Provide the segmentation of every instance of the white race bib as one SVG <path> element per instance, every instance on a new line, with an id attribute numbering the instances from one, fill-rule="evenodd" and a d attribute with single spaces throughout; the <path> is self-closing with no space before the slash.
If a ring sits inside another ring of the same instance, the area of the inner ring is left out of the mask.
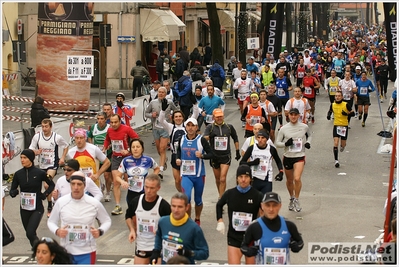
<path id="1" fill-rule="evenodd" d="M 148 237 L 154 237 L 156 232 L 156 220 L 154 219 L 146 219 L 138 218 L 137 216 L 137 224 L 138 222 L 137 229 L 138 235 Z"/>
<path id="2" fill-rule="evenodd" d="M 237 231 L 246 231 L 246 230 L 251 223 L 252 221 L 252 214 L 248 213 L 240 212 L 236 212 L 234 211 L 232 215 L 232 220 L 233 226 L 231 227 Z"/>
<path id="3" fill-rule="evenodd" d="M 127 188 L 131 191 L 137 192 L 141 192 L 143 190 L 144 180 L 144 176 L 135 176 L 131 177 L 128 177 L 129 188 Z"/>
<path id="4" fill-rule="evenodd" d="M 196 161 L 194 160 L 182 160 L 181 173 L 183 175 L 196 175 Z"/>
<path id="5" fill-rule="evenodd" d="M 310 87 L 305 87 L 304 93 L 310 95 L 308 94 L 312 94 L 312 88 Z"/>
<path id="6" fill-rule="evenodd" d="M 266 161 L 262 159 L 263 160 L 260 160 L 259 164 L 254 166 L 250 166 L 252 167 L 252 175 L 262 180 L 265 180 L 268 169 L 268 165 Z"/>
<path id="7" fill-rule="evenodd" d="M 113 140 L 111 141 L 112 145 L 112 151 L 117 153 L 121 153 L 121 152 L 124 148 L 123 144 L 123 140 Z"/>
<path id="8" fill-rule="evenodd" d="M 178 255 L 177 252 L 178 249 L 182 248 L 182 245 L 168 241 L 164 240 L 162 242 L 162 260 L 166 262 L 171 258 L 177 255 Z"/>
<path id="9" fill-rule="evenodd" d="M 293 138 L 293 143 L 289 148 L 289 152 L 301 152 L 302 150 L 302 138 Z"/>
<path id="10" fill-rule="evenodd" d="M 263 253 L 264 251 L 264 259 L 263 264 L 268 265 L 285 265 L 286 263 L 287 249 L 285 248 L 264 248 Z"/>
<path id="11" fill-rule="evenodd" d="M 285 90 L 282 88 L 278 88 L 278 90 L 277 88 L 278 96 L 285 96 L 286 94 Z"/>
<path id="12" fill-rule="evenodd" d="M 209 114 L 207 114 L 205 119 L 207 123 L 213 123 L 214 122 L 213 117 L 213 115 Z"/>
<path id="13" fill-rule="evenodd" d="M 367 94 L 368 90 L 368 88 L 366 87 L 360 87 L 360 94 L 365 95 Z"/>
<path id="14" fill-rule="evenodd" d="M 217 150 L 223 150 L 223 151 L 227 150 L 228 138 L 229 137 L 214 137 L 214 149 Z"/>
<path id="15" fill-rule="evenodd" d="M 21 196 L 20 198 L 21 204 L 21 208 L 25 210 L 35 210 L 36 208 L 36 193 L 29 193 L 21 192 Z"/>
<path id="16" fill-rule="evenodd" d="M 337 126 L 336 129 L 338 135 L 345 137 L 346 135 L 347 128 L 343 126 Z"/>
<path id="17" fill-rule="evenodd" d="M 250 121 L 249 125 L 252 126 L 253 126 L 257 123 L 260 123 L 261 121 L 261 116 L 250 116 Z"/>
<path id="18" fill-rule="evenodd" d="M 67 229 L 68 231 L 67 238 L 67 242 L 74 245 L 75 246 L 86 246 L 89 241 L 90 235 L 90 227 L 87 225 L 71 224 L 73 225 L 68 225 Z"/>
<path id="19" fill-rule="evenodd" d="M 87 177 L 91 177 L 93 173 L 93 169 L 90 167 L 84 167 L 86 168 L 81 168 L 81 170 Z"/>

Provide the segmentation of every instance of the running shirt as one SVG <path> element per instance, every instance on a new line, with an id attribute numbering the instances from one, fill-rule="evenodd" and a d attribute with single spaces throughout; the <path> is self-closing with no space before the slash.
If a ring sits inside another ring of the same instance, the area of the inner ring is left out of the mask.
<path id="1" fill-rule="evenodd" d="M 72 148 L 68 151 L 68 158 L 75 159 L 79 162 L 81 171 L 86 174 L 86 176 L 90 178 L 92 175 L 97 173 L 97 167 L 96 160 L 99 160 L 101 162 L 105 161 L 107 158 L 98 147 L 90 143 L 86 143 L 86 148 L 80 149 L 76 146 Z M 100 178 L 93 182 L 95 182 L 97 186 L 100 186 Z"/>
<path id="2" fill-rule="evenodd" d="M 289 79 L 285 76 L 282 78 L 277 77 L 275 81 L 276 83 L 276 95 L 281 99 L 289 99 L 289 93 L 288 89 L 291 85 L 291 83 Z"/>
<path id="3" fill-rule="evenodd" d="M 260 149 L 256 143 L 254 146 L 253 144 L 253 150 L 250 158 L 251 160 L 252 161 L 258 158 L 260 159 L 260 163 L 258 165 L 252 166 L 251 167 L 253 177 L 255 177 L 261 180 L 265 180 L 265 179 L 268 175 L 268 181 L 271 182 L 273 181 L 272 160 L 272 156 L 270 150 L 270 146 L 268 145 L 267 144 L 266 148 Z"/>
<path id="4" fill-rule="evenodd" d="M 124 104 L 121 109 L 117 106 L 114 106 L 113 108 L 113 112 L 114 114 L 118 114 L 121 118 L 121 122 L 126 125 L 130 126 L 130 119 L 132 118 L 133 114 L 133 109 L 128 105 Z"/>
<path id="5" fill-rule="evenodd" d="M 305 73 L 306 69 L 307 69 L 305 65 L 298 65 L 296 71 L 296 77 L 297 79 L 301 79 L 305 77 Z"/>
<path id="6" fill-rule="evenodd" d="M 267 115 L 265 110 L 259 105 L 257 107 L 253 107 L 252 103 L 251 105 L 247 105 L 246 109 L 247 109 L 246 117 L 244 118 L 249 119 L 250 119 L 250 123 L 246 122 L 245 129 L 245 130 L 250 131 L 254 130 L 253 129 L 253 126 L 257 123 L 261 123 L 261 118 L 264 117 L 266 118 Z"/>
<path id="7" fill-rule="evenodd" d="M 202 136 L 198 135 L 192 140 L 188 140 L 185 134 L 181 139 L 180 143 L 181 159 L 182 163 L 180 169 L 182 176 L 201 177 L 205 176 L 205 168 L 203 159 L 196 157 L 195 152 L 198 151 L 203 151 L 203 147 L 201 141 Z"/>
<path id="8" fill-rule="evenodd" d="M 365 81 L 363 81 L 360 79 L 356 81 L 356 85 L 358 89 L 357 92 L 357 96 L 368 97 L 369 97 L 369 93 L 375 91 L 375 88 L 370 80 L 368 79 Z"/>
<path id="9" fill-rule="evenodd" d="M 331 108 L 334 114 L 334 125 L 337 126 L 348 126 L 348 117 L 344 115 L 342 115 L 342 111 L 344 111 L 349 114 L 350 110 L 346 101 L 341 101 L 341 103 L 335 103 L 337 102 L 332 103 L 332 108 Z"/>
<path id="10" fill-rule="evenodd" d="M 158 165 L 152 157 L 147 156 L 143 155 L 143 156 L 137 159 L 132 156 L 129 156 L 123 159 L 119 166 L 118 171 L 121 173 L 127 173 L 129 186 L 128 190 L 139 193 L 144 192 L 144 182 L 145 178 L 149 173 L 149 169 L 154 169 L 158 167 Z"/>
<path id="11" fill-rule="evenodd" d="M 107 125 L 102 129 L 100 129 L 97 123 L 90 127 L 88 133 L 87 131 L 88 137 L 93 139 L 93 144 L 97 146 L 102 150 L 104 146 L 104 143 L 108 129 L 110 126 L 109 124 L 105 124 Z"/>
<path id="12" fill-rule="evenodd" d="M 49 169 L 58 168 L 59 164 L 59 148 L 64 149 L 68 147 L 69 145 L 61 135 L 54 133 L 56 132 L 51 132 L 51 135 L 49 137 L 45 137 L 42 131 L 40 131 L 33 136 L 29 149 L 35 150 L 42 149 L 41 153 L 39 156 L 39 168 L 45 170 Z"/>
<path id="13" fill-rule="evenodd" d="M 259 105 L 264 109 L 266 114 L 268 114 L 267 117 L 267 120 L 271 126 L 271 122 L 272 118 L 269 114 L 271 113 L 277 112 L 275 108 L 273 103 L 270 101 L 266 99 L 265 102 L 260 102 L 259 100 Z"/>
<path id="14" fill-rule="evenodd" d="M 340 86 L 343 96 L 343 100 L 347 101 L 351 99 L 352 99 L 354 94 L 352 90 L 357 87 L 354 81 L 350 79 L 351 80 L 341 79 L 339 83 L 339 88 Z"/>
<path id="15" fill-rule="evenodd" d="M 243 101 L 248 97 L 254 86 L 254 85 L 251 79 L 249 78 L 248 78 L 244 80 L 241 77 L 237 79 L 236 80 L 233 86 L 234 91 L 235 90 L 238 89 L 238 100 Z M 240 87 L 238 86 L 241 85 Z"/>
<path id="16" fill-rule="evenodd" d="M 119 157 L 123 156 L 121 153 L 122 150 L 127 150 L 129 147 L 129 139 L 132 139 L 139 138 L 138 134 L 129 126 L 123 125 L 121 124 L 118 129 L 115 130 L 111 127 L 108 128 L 106 138 L 104 142 L 104 147 L 106 148 L 111 145 L 113 156 Z"/>
<path id="17" fill-rule="evenodd" d="M 316 92 L 314 88 L 314 87 L 316 84 L 316 78 L 315 78 L 311 76 L 310 77 L 306 76 L 307 77 L 304 77 L 302 82 L 304 87 L 303 96 L 309 99 L 312 99 L 316 97 Z"/>
<path id="18" fill-rule="evenodd" d="M 301 97 L 300 99 L 290 98 L 289 102 L 288 100 L 285 106 L 285 111 L 288 111 L 293 108 L 297 108 L 298 109 L 300 113 L 300 118 L 298 119 L 304 123 L 307 123 L 307 110 L 308 112 L 311 108 L 308 99 Z"/>
<path id="19" fill-rule="evenodd" d="M 339 83 L 341 79 L 340 78 L 336 76 L 337 77 L 329 77 L 326 81 L 326 88 L 328 88 L 329 95 L 335 96 L 336 91 L 339 89 Z"/>

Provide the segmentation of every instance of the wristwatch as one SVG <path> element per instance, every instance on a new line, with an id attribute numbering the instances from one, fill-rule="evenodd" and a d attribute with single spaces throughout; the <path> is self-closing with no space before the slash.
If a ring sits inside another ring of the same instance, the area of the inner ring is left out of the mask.
<path id="1" fill-rule="evenodd" d="M 103 230 L 99 228 L 98 231 L 99 229 L 99 236 L 101 236 L 105 233 L 104 232 Z"/>

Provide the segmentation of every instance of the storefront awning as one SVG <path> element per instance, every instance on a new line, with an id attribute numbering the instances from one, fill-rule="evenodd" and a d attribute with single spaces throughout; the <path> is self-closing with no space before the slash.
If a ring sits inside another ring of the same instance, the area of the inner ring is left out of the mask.
<path id="1" fill-rule="evenodd" d="M 235 16 L 233 12 L 228 10 L 217 10 L 218 14 L 221 27 L 222 26 L 228 31 L 234 31 L 235 27 Z"/>
<path id="2" fill-rule="evenodd" d="M 186 26 L 173 12 L 169 10 L 153 9 L 140 9 L 140 33 L 142 36 L 143 43 L 149 41 L 154 42 L 158 41 L 160 42 L 176 40 L 180 40 L 180 35 L 179 33 L 184 31 Z"/>

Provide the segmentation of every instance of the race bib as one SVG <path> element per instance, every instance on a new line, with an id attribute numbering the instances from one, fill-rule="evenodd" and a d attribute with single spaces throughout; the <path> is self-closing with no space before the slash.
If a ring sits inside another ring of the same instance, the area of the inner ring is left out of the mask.
<path id="1" fill-rule="evenodd" d="M 302 150 L 302 138 L 293 138 L 293 143 L 289 148 L 289 152 L 301 152 Z"/>
<path id="2" fill-rule="evenodd" d="M 117 153 L 121 153 L 121 152 L 124 148 L 123 144 L 123 140 L 113 140 L 111 141 L 112 145 L 112 151 Z"/>
<path id="3" fill-rule="evenodd" d="M 159 128 L 163 128 L 162 124 L 160 123 L 158 118 L 156 118 L 155 121 L 155 127 Z"/>
<path id="4" fill-rule="evenodd" d="M 312 94 L 312 88 L 310 87 L 305 87 L 304 93 L 309 95 Z"/>
<path id="5" fill-rule="evenodd" d="M 330 87 L 330 92 L 336 92 L 337 91 L 337 87 Z"/>
<path id="6" fill-rule="evenodd" d="M 277 88 L 278 96 L 285 96 L 286 94 L 285 90 L 282 88 L 278 88 L 278 90 Z"/>
<path id="7" fill-rule="evenodd" d="M 72 225 L 68 225 L 67 229 L 68 231 L 67 238 L 67 242 L 74 245 L 75 246 L 86 246 L 89 241 L 90 233 L 90 227 L 87 225 L 83 225 L 76 224 Z"/>
<path id="8" fill-rule="evenodd" d="M 146 237 L 154 237 L 156 232 L 156 220 L 154 219 L 146 219 L 138 218 L 137 216 L 137 223 L 138 223 L 137 227 L 138 235 Z"/>
<path id="9" fill-rule="evenodd" d="M 287 250 L 286 248 L 264 248 L 263 252 L 264 257 L 263 264 L 270 265 L 284 265 L 286 264 Z"/>
<path id="10" fill-rule="evenodd" d="M 87 177 L 91 177 L 93 173 L 93 169 L 90 167 L 84 167 L 86 168 L 81 168 L 81 170 Z"/>
<path id="11" fill-rule="evenodd" d="M 213 123 L 214 122 L 213 117 L 213 115 L 209 114 L 207 114 L 205 119 L 207 123 Z"/>
<path id="12" fill-rule="evenodd" d="M 266 161 L 262 159 L 263 160 L 260 160 L 259 164 L 255 166 L 251 166 L 252 168 L 252 174 L 258 178 L 262 180 L 265 180 L 268 169 L 268 165 Z"/>
<path id="13" fill-rule="evenodd" d="M 215 137 L 214 140 L 214 149 L 216 150 L 220 150 L 218 151 L 223 150 L 227 150 L 228 138 L 229 137 Z"/>
<path id="14" fill-rule="evenodd" d="M 36 193 L 29 193 L 21 192 L 21 196 L 20 198 L 21 204 L 21 208 L 25 210 L 35 210 L 36 208 Z"/>
<path id="15" fill-rule="evenodd" d="M 232 215 L 232 219 L 233 227 L 236 231 L 246 231 L 246 230 L 252 221 L 252 214 L 248 213 L 240 212 L 236 212 L 234 211 Z"/>
<path id="16" fill-rule="evenodd" d="M 360 94 L 365 95 L 367 94 L 368 90 L 368 88 L 366 87 L 360 87 Z"/>
<path id="17" fill-rule="evenodd" d="M 337 126 L 336 128 L 337 134 L 344 137 L 346 136 L 347 128 L 348 127 L 342 126 Z"/>
<path id="18" fill-rule="evenodd" d="M 298 78 L 303 78 L 304 76 L 304 72 L 298 72 Z"/>
<path id="19" fill-rule="evenodd" d="M 162 260 L 166 262 L 171 258 L 177 255 L 177 250 L 183 247 L 182 245 L 174 243 L 169 241 L 163 240 L 162 243 Z"/>
<path id="20" fill-rule="evenodd" d="M 194 160 L 182 160 L 181 173 L 183 175 L 196 175 L 196 161 Z"/>
<path id="21" fill-rule="evenodd" d="M 137 192 L 141 192 L 143 190 L 144 180 L 144 176 L 135 176 L 131 177 L 128 177 L 129 188 L 127 188 L 131 191 Z"/>
<path id="22" fill-rule="evenodd" d="M 260 123 L 261 121 L 261 116 L 250 116 L 250 121 L 249 125 L 252 126 L 253 126 L 257 123 Z"/>
<path id="23" fill-rule="evenodd" d="M 340 73 L 341 71 L 341 66 L 335 66 L 335 68 L 336 72 Z"/>
<path id="24" fill-rule="evenodd" d="M 52 153 L 47 153 L 49 152 L 43 153 L 41 153 L 40 156 L 39 164 L 41 169 L 46 169 L 54 165 L 54 156 L 55 151 L 52 151 Z"/>
<path id="25" fill-rule="evenodd" d="M 248 94 L 239 94 L 238 96 L 240 101 L 243 101 L 247 98 Z"/>
<path id="26" fill-rule="evenodd" d="M 346 93 L 343 95 L 343 99 L 346 100 L 350 100 L 351 98 L 351 94 L 350 93 Z"/>

